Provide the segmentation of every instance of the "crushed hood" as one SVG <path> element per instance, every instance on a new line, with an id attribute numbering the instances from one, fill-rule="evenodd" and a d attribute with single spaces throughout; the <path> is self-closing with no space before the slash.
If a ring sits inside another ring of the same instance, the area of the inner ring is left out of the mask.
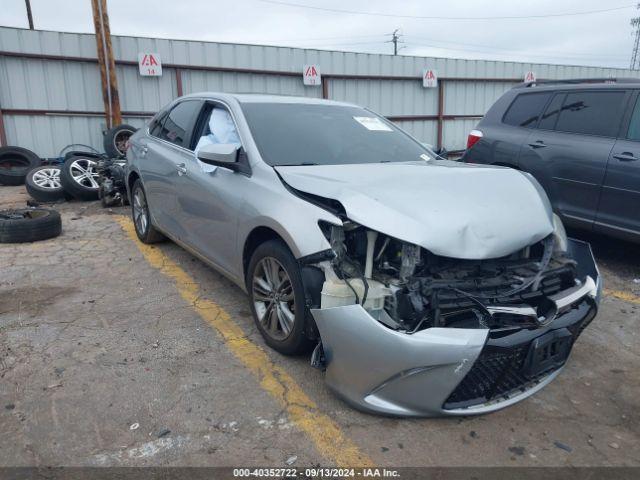
<path id="1" fill-rule="evenodd" d="M 407 242 L 419 245 L 437 255 L 465 259 L 484 259 L 505 256 L 540 240 L 553 232 L 552 212 L 545 194 L 533 178 L 513 169 L 470 165 L 446 161 L 422 161 L 418 162 L 308 166 L 282 166 L 274 167 L 285 182 L 296 190 L 339 201 L 343 206 L 349 219 L 377 231 Z"/>

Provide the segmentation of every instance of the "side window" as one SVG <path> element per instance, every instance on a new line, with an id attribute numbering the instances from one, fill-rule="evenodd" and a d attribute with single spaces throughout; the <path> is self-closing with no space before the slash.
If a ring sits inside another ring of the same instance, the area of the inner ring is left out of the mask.
<path id="1" fill-rule="evenodd" d="M 197 100 L 186 100 L 177 104 L 169 113 L 164 122 L 160 131 L 157 136 L 162 139 L 180 146 L 189 147 L 185 142 L 189 136 L 189 129 L 199 111 L 201 106 L 201 102 Z"/>
<path id="2" fill-rule="evenodd" d="M 550 98 L 552 94 L 549 92 L 543 92 L 539 93 L 534 93 L 520 94 L 511 105 L 503 117 L 503 123 L 510 125 L 531 128 L 535 127 L 538 118 L 547 102 Z"/>
<path id="3" fill-rule="evenodd" d="M 568 93 L 562 107 L 556 127 L 557 131 L 613 137 L 617 136 L 621 120 L 626 92 L 622 91 L 580 91 Z"/>
<path id="4" fill-rule="evenodd" d="M 159 136 L 163 124 L 169 111 L 164 110 L 160 112 L 154 117 L 150 123 L 149 128 L 149 133 L 153 136 Z"/>
<path id="5" fill-rule="evenodd" d="M 626 137 L 627 139 L 635 141 L 640 141 L 640 97 L 636 102 L 632 116 L 630 120 L 629 126 Z"/>
<path id="6" fill-rule="evenodd" d="M 226 108 L 218 104 L 208 103 L 203 110 L 197 125 L 194 131 L 194 137 L 191 144 L 196 144 L 195 148 L 196 154 L 202 146 L 210 144 L 236 144 L 240 145 L 240 139 L 232 116 Z"/>
<path id="7" fill-rule="evenodd" d="M 555 128 L 561 109 L 566 93 L 560 93 L 555 95 L 542 116 L 538 125 L 539 129 L 549 130 L 553 130 Z"/>

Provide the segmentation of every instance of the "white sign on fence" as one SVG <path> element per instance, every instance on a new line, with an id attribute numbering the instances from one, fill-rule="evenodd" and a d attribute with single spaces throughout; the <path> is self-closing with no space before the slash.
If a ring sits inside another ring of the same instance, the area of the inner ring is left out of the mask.
<path id="1" fill-rule="evenodd" d="M 524 77 L 524 82 L 535 82 L 536 80 L 536 76 L 535 72 L 531 71 L 530 71 L 526 73 Z"/>
<path id="2" fill-rule="evenodd" d="M 304 85 L 313 86 L 317 86 L 321 85 L 321 77 L 320 70 L 318 65 L 304 65 L 303 72 L 303 81 Z"/>
<path id="3" fill-rule="evenodd" d="M 438 86 L 438 82 L 437 71 L 429 69 L 425 69 L 423 72 L 423 87 L 428 88 L 435 88 Z"/>
<path id="4" fill-rule="evenodd" d="M 162 65 L 160 55 L 156 53 L 139 53 L 138 56 L 139 72 L 141 76 L 162 76 Z"/>

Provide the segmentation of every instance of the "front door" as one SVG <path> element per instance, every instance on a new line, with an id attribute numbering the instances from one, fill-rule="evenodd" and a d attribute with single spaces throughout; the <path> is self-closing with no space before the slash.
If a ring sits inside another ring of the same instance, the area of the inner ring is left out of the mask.
<path id="1" fill-rule="evenodd" d="M 199 162 L 193 150 L 186 161 L 186 173 L 180 176 L 178 205 L 181 228 L 185 233 L 185 242 L 220 269 L 236 277 L 240 272 L 234 271 L 237 264 L 237 233 L 238 221 L 245 202 L 244 197 L 250 190 L 251 179 L 244 175 L 222 167 L 214 167 Z M 190 149 L 195 150 L 201 137 L 209 137 L 214 143 L 226 143 L 228 138 L 217 139 L 209 125 L 214 104 L 207 102 L 196 125 Z M 215 104 L 215 109 L 226 108 L 221 105 Z M 236 132 L 234 139 L 238 139 Z"/>
<path id="2" fill-rule="evenodd" d="M 640 101 L 636 101 L 627 129 L 616 142 L 610 156 L 603 185 L 595 227 L 596 230 L 608 233 L 614 231 L 619 235 L 627 234 L 631 237 L 637 237 L 640 232 L 640 211 L 638 207 L 640 203 Z"/>

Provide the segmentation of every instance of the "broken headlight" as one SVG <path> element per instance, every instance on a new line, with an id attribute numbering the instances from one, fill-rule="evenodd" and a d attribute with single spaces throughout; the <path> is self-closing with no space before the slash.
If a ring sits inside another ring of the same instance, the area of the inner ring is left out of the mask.
<path id="1" fill-rule="evenodd" d="M 554 252 L 566 252 L 568 247 L 568 243 L 566 231 L 560 218 L 557 214 L 553 213 L 553 221 L 554 229 L 553 233 L 554 239 Z"/>

